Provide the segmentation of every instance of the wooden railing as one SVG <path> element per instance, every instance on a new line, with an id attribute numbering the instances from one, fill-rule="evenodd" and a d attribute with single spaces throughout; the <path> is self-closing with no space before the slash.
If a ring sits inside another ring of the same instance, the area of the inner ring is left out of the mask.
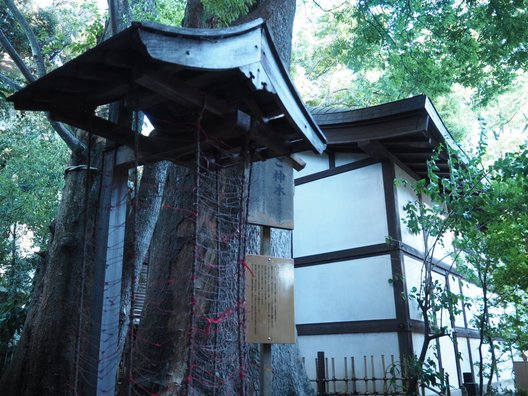
<path id="1" fill-rule="evenodd" d="M 332 357 L 325 357 L 324 352 L 318 352 L 317 358 L 315 358 L 316 378 L 310 380 L 314 385 L 318 395 L 369 396 L 377 395 L 392 396 L 407 395 L 404 384 L 408 381 L 403 374 L 399 363 L 395 359 L 394 355 L 374 357 L 373 355 L 365 356 L 361 358 L 347 357 L 338 360 Z M 446 373 L 440 390 L 429 387 L 419 383 L 419 392 L 422 396 L 431 395 L 450 396 L 448 375 Z"/>

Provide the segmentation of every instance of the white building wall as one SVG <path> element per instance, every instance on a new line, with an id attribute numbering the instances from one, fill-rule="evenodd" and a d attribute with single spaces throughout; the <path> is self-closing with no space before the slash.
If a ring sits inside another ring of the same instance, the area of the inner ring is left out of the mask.
<path id="1" fill-rule="evenodd" d="M 394 299 L 394 292 L 387 279 L 392 278 L 390 256 L 386 255 L 298 268 L 295 271 L 295 282 L 296 322 L 300 324 L 305 323 L 315 323 L 363 320 L 392 319 L 396 317 Z"/>
<path id="2" fill-rule="evenodd" d="M 459 337 L 457 338 L 458 342 L 458 346 L 461 357 L 460 364 L 462 373 L 467 372 L 471 372 L 471 362 L 468 347 L 467 338 L 463 337 Z"/>
<path id="3" fill-rule="evenodd" d="M 443 367 L 445 371 L 449 376 L 449 380 L 451 385 L 458 387 L 458 380 L 456 364 L 456 357 L 454 345 L 452 338 L 445 336 L 439 339 L 442 362 Z"/>
<path id="4" fill-rule="evenodd" d="M 475 323 L 480 312 L 480 305 L 482 293 L 479 287 L 473 284 L 466 282 L 462 282 L 462 292 L 464 296 L 468 301 L 470 305 L 466 306 L 465 311 L 466 312 L 467 324 L 469 328 L 476 328 Z"/>
<path id="5" fill-rule="evenodd" d="M 295 208 L 294 255 L 298 257 L 384 243 L 388 233 L 381 163 L 369 166 L 297 186 L 294 201 Z"/>
<path id="6" fill-rule="evenodd" d="M 328 155 L 324 154 L 316 154 L 311 151 L 307 151 L 296 154 L 296 155 L 306 162 L 305 168 L 300 171 L 296 171 L 294 174 L 294 178 L 298 178 L 306 176 L 329 169 L 329 162 Z"/>
<path id="7" fill-rule="evenodd" d="M 459 280 L 459 278 L 453 275 L 449 275 L 449 283 L 451 292 L 456 294 L 459 295 L 461 294 L 461 290 Z M 463 302 L 459 301 L 457 305 L 458 311 L 461 313 L 455 316 L 455 326 L 460 327 L 465 327 L 464 317 L 462 313 L 464 308 L 463 307 Z"/>
<path id="8" fill-rule="evenodd" d="M 369 156 L 365 154 L 357 153 L 344 153 L 336 152 L 334 155 L 335 161 L 335 165 L 336 167 L 340 166 L 359 161 L 365 159 L 369 158 Z"/>
<path id="9" fill-rule="evenodd" d="M 415 259 L 408 256 L 404 256 L 403 263 L 404 273 L 403 275 L 405 279 L 407 296 L 409 296 L 413 287 L 419 289 L 420 285 L 420 277 L 422 265 L 420 261 Z M 416 300 L 409 298 L 406 300 L 408 301 L 410 318 L 416 320 L 423 320 L 417 304 Z"/>
<path id="10" fill-rule="evenodd" d="M 403 185 L 399 182 L 396 186 L 396 194 L 398 202 L 398 212 L 399 214 L 402 242 L 413 247 L 423 253 L 424 247 L 423 238 L 421 234 L 412 234 L 404 222 L 404 218 L 406 217 L 406 213 L 403 207 L 409 202 L 414 202 L 419 199 L 410 186 Z M 399 167 L 395 165 L 395 176 L 397 180 L 404 180 L 408 183 L 414 183 L 415 180 Z"/>
<path id="11" fill-rule="evenodd" d="M 398 183 L 396 188 L 397 194 L 399 215 L 402 238 L 402 242 L 421 252 L 425 252 L 425 248 L 424 237 L 422 233 L 416 234 L 411 233 L 404 221 L 407 215 L 403 207 L 410 202 L 414 202 L 418 201 L 418 197 L 410 186 L 402 185 Z M 454 261 L 452 258 L 453 249 L 452 245 L 453 239 L 453 234 L 447 231 L 443 236 L 441 242 L 432 237 L 428 238 L 428 243 L 427 248 L 429 252 L 435 259 L 440 260 L 449 265 L 454 265 Z M 412 183 L 416 182 L 413 178 L 399 167 L 395 165 L 395 175 L 397 180 L 404 180 L 408 183 Z M 424 203 L 430 207 L 431 203 L 428 197 L 422 197 Z"/>

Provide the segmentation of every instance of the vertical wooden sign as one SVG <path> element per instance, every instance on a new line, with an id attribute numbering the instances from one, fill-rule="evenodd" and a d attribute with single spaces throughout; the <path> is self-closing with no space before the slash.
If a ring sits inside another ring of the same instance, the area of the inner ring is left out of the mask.
<path id="1" fill-rule="evenodd" d="M 294 191 L 293 168 L 288 162 L 281 158 L 276 158 L 261 162 L 257 162 L 252 165 L 251 179 L 250 183 L 251 189 L 249 200 L 249 204 L 248 223 L 277 228 L 289 229 L 293 229 L 293 197 Z"/>
<path id="2" fill-rule="evenodd" d="M 295 343 L 294 298 L 294 266 L 293 259 L 279 258 L 267 256 L 246 255 L 246 285 L 247 341 L 251 343 L 262 343 L 266 344 L 277 343 Z"/>

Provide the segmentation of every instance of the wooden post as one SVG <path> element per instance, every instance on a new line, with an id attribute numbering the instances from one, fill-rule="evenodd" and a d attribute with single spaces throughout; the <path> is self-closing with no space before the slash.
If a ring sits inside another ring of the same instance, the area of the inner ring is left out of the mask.
<path id="1" fill-rule="evenodd" d="M 86 379 L 85 394 L 90 395 L 113 395 L 115 391 L 116 373 L 120 358 L 117 353 L 118 349 L 119 310 L 120 308 L 122 268 L 127 200 L 127 187 L 128 171 L 127 167 L 118 167 L 116 163 L 117 149 L 106 151 L 104 157 L 101 192 L 96 232 L 94 288 L 95 297 L 92 312 L 93 319 L 90 334 L 89 372 Z"/>
<path id="2" fill-rule="evenodd" d="M 324 352 L 318 352 L 317 355 L 317 365 L 316 369 L 317 383 L 317 395 L 320 396 L 325 395 L 326 391 L 325 382 L 326 382 L 325 367 L 325 356 Z"/>
<path id="3" fill-rule="evenodd" d="M 260 396 L 271 396 L 272 394 L 273 377 L 272 366 L 272 343 L 264 343 L 260 345 Z M 260 251 L 261 255 L 271 255 L 271 228 L 267 226 L 262 226 L 261 229 L 262 230 Z"/>

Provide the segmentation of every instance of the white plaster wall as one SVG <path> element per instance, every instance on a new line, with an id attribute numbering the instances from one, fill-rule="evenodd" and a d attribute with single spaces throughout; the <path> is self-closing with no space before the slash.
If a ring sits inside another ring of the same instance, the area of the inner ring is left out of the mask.
<path id="1" fill-rule="evenodd" d="M 396 318 L 393 287 L 387 282 L 391 275 L 391 267 L 390 256 L 387 255 L 298 268 L 295 271 L 295 307 L 297 323 L 313 323 L 381 319 L 391 319 Z"/>
<path id="2" fill-rule="evenodd" d="M 498 381 L 496 376 L 493 381 L 495 388 L 499 386 L 503 388 L 513 389 L 513 377 L 514 379 L 513 370 L 513 365 L 508 358 L 508 356 L 504 356 L 504 362 L 499 363 L 498 367 L 500 371 Z M 475 376 L 475 380 L 478 384 L 478 374 L 479 372 L 477 362 L 481 361 L 480 360 L 478 349 L 479 343 L 479 339 L 471 339 L 470 342 L 473 360 L 474 364 Z M 488 345 L 483 345 L 482 349 L 483 355 L 483 359 L 485 363 L 489 363 L 491 360 L 491 354 L 489 351 Z M 484 368 L 485 372 L 489 371 L 485 366 Z M 484 382 L 486 385 L 487 381 L 485 376 Z"/>
<path id="3" fill-rule="evenodd" d="M 347 368 L 349 378 L 352 376 L 350 358 L 354 356 L 355 370 L 355 377 L 365 377 L 365 356 L 367 364 L 367 375 L 372 378 L 372 359 L 374 363 L 374 373 L 378 378 L 388 371 L 391 364 L 391 354 L 396 364 L 399 358 L 397 333 L 368 333 L 366 334 L 350 334 L 302 336 L 297 339 L 301 354 L 304 359 L 307 373 L 310 379 L 316 379 L 316 370 L 315 361 L 318 351 L 324 351 L 329 361 L 329 370 L 331 370 L 331 358 L 334 357 L 335 374 L 336 378 L 344 378 L 345 374 L 344 357 L 348 358 Z M 363 382 L 358 380 L 357 386 L 358 391 L 365 388 Z M 377 391 L 382 390 L 382 380 L 377 385 Z M 337 391 L 344 391 L 343 385 Z M 384 354 L 384 366 L 381 358 Z"/>
<path id="4" fill-rule="evenodd" d="M 500 361 L 498 365 L 499 372 L 498 375 L 500 381 L 505 381 L 512 380 L 514 377 L 513 366 L 513 362 L 510 354 L 505 352 L 502 356 Z"/>
<path id="5" fill-rule="evenodd" d="M 403 263 L 404 271 L 404 276 L 406 284 L 406 291 L 408 296 L 412 288 L 415 287 L 419 289 L 420 285 L 420 276 L 422 264 L 421 262 L 415 259 L 408 256 L 404 255 Z M 417 304 L 416 300 L 409 298 L 408 299 L 410 318 L 417 320 L 423 320 Z"/>
<path id="6" fill-rule="evenodd" d="M 358 153 L 342 153 L 336 152 L 334 153 L 335 159 L 335 165 L 336 167 L 344 165 L 368 158 L 370 157 L 366 154 Z"/>
<path id="7" fill-rule="evenodd" d="M 461 291 L 459 282 L 458 277 L 454 276 L 455 275 L 450 275 L 449 278 L 450 290 L 454 293 L 460 295 Z M 455 315 L 455 326 L 461 327 L 465 327 L 464 319 L 462 311 L 463 307 L 462 301 L 460 301 L 457 305 L 458 308 L 461 314 Z"/>
<path id="8" fill-rule="evenodd" d="M 440 310 L 437 314 L 437 325 L 440 327 L 446 327 L 450 330 L 452 329 L 451 322 L 449 314 L 449 310 L 446 308 Z M 434 272 L 432 274 L 433 283 L 434 282 L 437 284 L 443 289 L 445 290 L 446 280 L 445 275 Z"/>
<path id="9" fill-rule="evenodd" d="M 385 239 L 388 234 L 381 164 L 375 164 L 366 167 L 297 186 L 295 192 L 295 208 L 294 257 L 298 257 L 376 244 L 385 243 Z"/>
<path id="10" fill-rule="evenodd" d="M 402 242 L 407 244 L 420 251 L 424 251 L 424 246 L 423 239 L 421 234 L 412 234 L 402 220 L 406 217 L 406 211 L 402 208 L 409 202 L 417 201 L 418 198 L 412 189 L 406 186 L 397 185 L 396 189 L 398 204 L 398 210 L 400 221 L 400 225 L 402 237 Z M 416 181 L 399 167 L 395 165 L 395 176 L 397 180 L 402 179 L 410 183 L 414 183 Z"/>
<path id="11" fill-rule="evenodd" d="M 458 376 L 456 366 L 456 357 L 453 340 L 449 336 L 444 336 L 439 339 L 442 360 L 442 364 L 445 371 L 449 376 L 449 381 L 452 386 L 458 387 Z"/>
<path id="12" fill-rule="evenodd" d="M 480 342 L 479 339 L 475 339 L 473 338 L 471 339 L 470 340 L 470 346 L 474 365 L 475 379 L 475 380 L 478 384 L 478 376 L 479 374 L 478 363 L 480 360 L 478 347 Z M 483 358 L 484 362 L 489 362 L 490 360 L 490 353 L 489 353 L 487 345 L 484 345 L 482 349 Z"/>
<path id="13" fill-rule="evenodd" d="M 458 380 L 458 376 L 456 366 L 454 346 L 451 338 L 446 336 L 439 339 L 440 349 L 443 367 L 445 372 L 449 374 L 449 380 L 452 387 L 451 394 L 453 395 L 461 395 L 460 390 L 455 390 L 459 387 Z M 460 362 L 462 372 L 470 371 L 470 365 L 466 339 L 464 338 L 459 338 L 459 352 L 461 352 L 462 358 Z M 414 350 L 416 354 L 419 354 L 421 349 L 424 338 L 423 334 L 413 333 L 413 340 Z M 439 369 L 438 360 L 435 356 L 436 346 L 436 341 L 434 340 L 430 342 L 426 357 L 432 359 L 437 363 L 437 367 Z M 426 394 L 433 394 L 430 392 L 426 392 Z"/>
<path id="14" fill-rule="evenodd" d="M 404 255 L 404 270 L 405 274 L 406 290 L 409 296 L 413 287 L 420 288 L 421 276 L 422 262 L 406 255 Z M 448 310 L 447 309 L 443 309 L 437 313 L 438 326 L 445 326 L 449 329 L 452 328 Z M 409 298 L 408 300 L 410 316 L 411 319 L 422 320 L 422 316 L 417 304 L 416 300 Z M 434 272 L 432 275 L 433 281 L 437 281 L 441 287 L 445 287 L 445 275 Z M 453 292 L 458 293 L 459 289 L 458 280 L 453 276 L 451 276 L 451 287 Z M 455 325 L 458 326 L 464 327 L 464 322 L 462 312 L 460 314 L 455 316 Z M 462 309 L 462 304 L 460 303 L 458 308 Z"/>
<path id="15" fill-rule="evenodd" d="M 403 242 L 422 252 L 425 250 L 423 237 L 422 233 L 418 234 L 412 234 L 404 223 L 403 219 L 406 218 L 406 212 L 403 208 L 407 203 L 417 201 L 417 196 L 411 188 L 406 186 L 396 186 L 401 230 Z M 428 250 L 432 253 L 434 258 L 442 261 L 449 265 L 455 264 L 452 258 L 453 249 L 452 244 L 454 235 L 450 232 L 446 232 L 439 241 L 432 237 L 428 238 Z M 410 183 L 415 183 L 414 179 L 399 167 L 395 165 L 395 173 L 396 179 L 403 179 Z M 422 197 L 424 203 L 430 207 L 432 203 L 428 197 Z"/>
<path id="16" fill-rule="evenodd" d="M 419 333 L 413 333 L 412 336 L 413 344 L 413 348 L 416 355 L 420 354 L 424 339 L 424 335 Z M 429 358 L 433 359 L 436 363 L 437 360 L 434 354 L 436 346 L 436 343 L 437 342 L 433 341 L 429 343 L 428 349 L 426 355 L 426 359 Z"/>
<path id="17" fill-rule="evenodd" d="M 300 171 L 294 171 L 294 178 L 298 178 L 329 169 L 329 160 L 327 155 L 323 154 L 319 155 L 311 151 L 304 151 L 306 152 L 297 153 L 296 155 L 306 162 L 305 168 Z"/>
<path id="18" fill-rule="evenodd" d="M 458 345 L 459 351 L 461 355 L 461 361 L 460 361 L 462 373 L 467 372 L 471 372 L 471 362 L 468 349 L 467 338 L 463 337 L 459 337 L 457 338 L 458 342 Z"/>
<path id="19" fill-rule="evenodd" d="M 462 281 L 462 292 L 467 299 L 468 299 L 471 306 L 465 308 L 466 316 L 469 328 L 476 328 L 475 322 L 476 318 L 480 311 L 481 300 L 482 292 L 480 288 L 473 284 Z"/>

